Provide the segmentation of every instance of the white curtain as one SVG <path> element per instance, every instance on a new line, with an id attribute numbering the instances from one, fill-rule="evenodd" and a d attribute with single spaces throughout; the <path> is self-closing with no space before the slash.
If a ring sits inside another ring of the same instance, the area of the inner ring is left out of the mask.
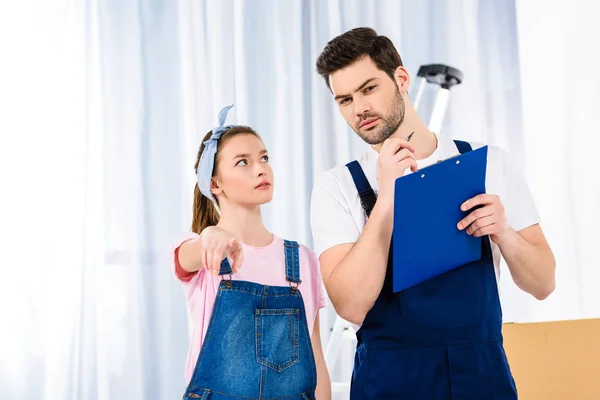
<path id="1" fill-rule="evenodd" d="M 5 2 L 0 5 L 0 47 L 4 55 L 0 73 L 1 133 L 0 180 L 4 189 L 1 202 L 0 311 L 3 320 L 0 332 L 0 391 L 6 399 L 21 399 L 33 396 L 50 399 L 76 398 L 72 394 L 86 383 L 78 377 L 77 369 L 84 354 L 95 352 L 93 342 L 83 335 L 89 328 L 90 317 L 94 312 L 94 302 L 82 302 L 83 290 L 89 290 L 89 274 L 97 268 L 102 256 L 96 243 L 104 236 L 99 228 L 100 216 L 88 213 L 87 209 L 96 205 L 98 168 L 98 156 L 88 152 L 90 146 L 96 145 L 98 127 L 87 124 L 98 122 L 97 115 L 87 107 L 87 64 L 85 59 L 86 39 L 85 8 L 65 2 Z M 89 88 L 96 84 L 90 74 Z"/>
<path id="2" fill-rule="evenodd" d="M 3 321 L 0 337 L 0 397 L 8 399 L 40 398 L 47 399 L 169 399 L 181 397 L 185 385 L 183 373 L 187 343 L 186 309 L 180 288 L 169 273 L 168 244 L 185 226 L 178 217 L 183 206 L 182 189 L 188 182 L 181 177 L 182 135 L 177 6 L 176 2 L 68 1 L 2 2 L 0 6 L 1 49 L 8 49 L 2 71 L 2 115 L 0 125 L 2 136 L 2 182 L 8 194 L 2 196 L 2 251 L 0 255 L 0 309 Z"/>
<path id="3" fill-rule="evenodd" d="M 355 26 L 370 26 L 393 39 L 413 76 L 421 64 L 446 63 L 464 71 L 465 81 L 452 90 L 451 103 L 442 134 L 499 145 L 509 151 L 525 169 L 559 261 L 557 293 L 543 304 L 524 298 L 509 280 L 502 282 L 506 318 L 514 320 L 592 317 L 600 303 L 592 284 L 600 278 L 594 266 L 591 240 L 598 237 L 598 182 L 590 165 L 594 127 L 591 111 L 598 107 L 598 77 L 589 72 L 576 75 L 567 59 L 598 67 L 592 46 L 566 47 L 598 29 L 580 21 L 576 10 L 566 13 L 564 34 L 553 31 L 542 50 L 534 44 L 548 35 L 564 6 L 552 1 L 554 14 L 533 25 L 535 6 L 521 6 L 516 19 L 514 3 L 465 0 L 451 4 L 445 1 L 279 1 L 275 0 L 201 1 L 35 0 L 0 4 L 0 44 L 9 62 L 0 64 L 0 175 L 8 194 L 1 196 L 0 314 L 5 322 L 0 332 L 0 393 L 10 400 L 32 397 L 47 399 L 170 399 L 180 397 L 185 386 L 183 373 L 188 337 L 187 316 L 183 293 L 169 272 L 168 247 L 175 237 L 190 226 L 194 158 L 202 136 L 215 125 L 217 113 L 224 105 L 234 103 L 229 122 L 252 125 L 262 136 L 271 153 L 276 179 L 276 199 L 263 210 L 267 225 L 278 234 L 311 245 L 308 204 L 315 175 L 361 154 L 365 146 L 344 122 L 313 64 L 329 39 Z M 349 382 L 355 338 L 348 334 L 332 377 L 335 382 Z M 336 315 L 330 306 L 322 317 L 323 341 L 327 340 Z M 434 93 L 429 89 L 421 115 L 428 120 Z M 559 57 L 550 47 L 553 41 L 565 41 Z M 542 76 L 531 66 L 549 65 Z M 335 399 L 347 398 L 347 390 L 342 386 Z"/>
<path id="4" fill-rule="evenodd" d="M 600 170 L 595 159 L 600 143 L 598 128 L 600 124 L 600 49 L 593 41 L 600 36 L 600 28 L 592 8 L 594 3 L 581 0 L 567 2 L 559 1 L 531 1 L 517 0 L 517 14 L 525 147 L 525 170 L 543 220 L 543 226 L 557 258 L 557 289 L 545 302 L 536 302 L 515 291 L 506 299 L 517 320 L 536 321 L 600 317 L 600 267 L 596 248 L 600 233 Z"/>

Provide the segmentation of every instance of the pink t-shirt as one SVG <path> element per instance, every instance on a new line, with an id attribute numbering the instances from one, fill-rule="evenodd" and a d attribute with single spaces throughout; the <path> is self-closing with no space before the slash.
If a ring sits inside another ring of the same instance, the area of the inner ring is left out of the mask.
<path id="1" fill-rule="evenodd" d="M 188 233 L 175 243 L 172 249 L 172 267 L 176 277 L 182 282 L 191 318 L 192 328 L 185 371 L 186 382 L 190 381 L 207 331 L 221 277 L 216 277 L 202 270 L 191 274 L 182 269 L 178 261 L 178 249 L 185 241 L 198 237 L 196 233 Z M 232 275 L 232 280 L 243 280 L 271 286 L 288 286 L 285 271 L 285 259 L 284 240 L 274 235 L 274 240 L 270 245 L 260 248 L 242 244 L 244 252 L 244 261 L 237 274 Z M 325 307 L 325 297 L 318 262 L 315 253 L 302 244 L 299 249 L 301 283 L 299 287 L 305 305 L 308 327 L 311 336 L 318 309 Z"/>

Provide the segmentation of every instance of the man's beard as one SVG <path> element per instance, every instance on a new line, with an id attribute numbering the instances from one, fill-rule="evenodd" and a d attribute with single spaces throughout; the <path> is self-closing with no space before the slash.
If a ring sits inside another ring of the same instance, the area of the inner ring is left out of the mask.
<path id="1" fill-rule="evenodd" d="M 401 94 L 397 88 L 395 99 L 394 99 L 389 113 L 385 116 L 375 113 L 365 113 L 361 115 L 361 119 L 353 129 L 366 143 L 373 145 L 381 143 L 391 136 L 392 134 L 396 132 L 404 120 L 405 112 L 405 105 Z M 371 118 L 380 118 L 379 122 L 377 126 L 361 131 L 359 127 L 364 121 Z"/>

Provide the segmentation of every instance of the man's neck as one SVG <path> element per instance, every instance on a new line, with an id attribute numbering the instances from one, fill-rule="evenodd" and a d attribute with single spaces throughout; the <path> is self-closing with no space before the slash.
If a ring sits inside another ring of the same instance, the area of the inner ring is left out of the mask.
<path id="1" fill-rule="evenodd" d="M 415 155 L 418 160 L 427 158 L 438 148 L 438 141 L 436 135 L 430 131 L 424 124 L 420 123 L 411 125 L 406 123 L 406 120 L 399 129 L 389 137 L 399 138 L 405 140 L 412 134 L 410 142 L 415 148 Z M 383 143 L 372 146 L 379 153 L 383 144 Z"/>
<path id="2" fill-rule="evenodd" d="M 241 242 L 248 245 L 258 247 L 264 247 L 270 244 L 273 239 L 273 234 L 267 230 L 263 223 L 260 210 L 260 206 L 253 207 L 250 209 L 240 205 L 232 206 L 224 204 L 221 210 L 221 216 L 217 226 L 229 232 Z"/>

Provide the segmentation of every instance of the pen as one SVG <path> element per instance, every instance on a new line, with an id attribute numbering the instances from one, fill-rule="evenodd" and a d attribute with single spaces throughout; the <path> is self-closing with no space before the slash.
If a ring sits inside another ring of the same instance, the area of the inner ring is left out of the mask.
<path id="1" fill-rule="evenodd" d="M 411 139 L 414 133 L 414 131 L 412 132 L 411 133 L 408 137 L 407 136 L 405 140 L 408 142 L 410 142 Z M 401 147 L 396 153 L 402 149 Z"/>
<path id="2" fill-rule="evenodd" d="M 407 142 L 411 142 L 410 141 L 414 133 L 414 130 L 406 139 Z M 417 170 L 418 172 L 418 168 L 417 166 Z"/>
<path id="3" fill-rule="evenodd" d="M 408 142 L 410 142 L 411 139 L 414 133 L 414 131 L 412 132 L 411 133 L 408 137 L 407 136 L 405 140 Z M 403 148 L 398 149 L 400 150 Z"/>

